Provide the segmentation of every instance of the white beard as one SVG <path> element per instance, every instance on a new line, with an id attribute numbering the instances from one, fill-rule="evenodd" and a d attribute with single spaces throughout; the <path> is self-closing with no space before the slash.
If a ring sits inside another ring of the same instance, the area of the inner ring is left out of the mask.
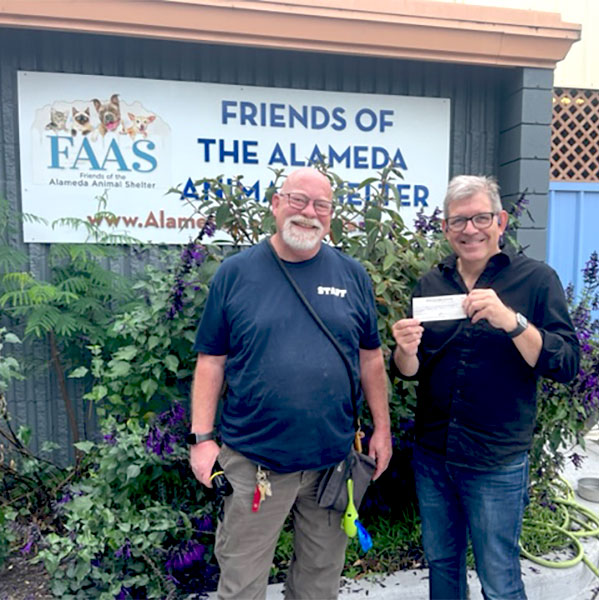
<path id="1" fill-rule="evenodd" d="M 299 251 L 311 250 L 321 242 L 323 225 L 316 219 L 309 219 L 298 216 L 290 216 L 285 221 L 281 233 L 281 237 L 285 244 L 294 250 Z M 294 225 L 294 223 L 300 223 L 314 227 L 307 229 Z"/>

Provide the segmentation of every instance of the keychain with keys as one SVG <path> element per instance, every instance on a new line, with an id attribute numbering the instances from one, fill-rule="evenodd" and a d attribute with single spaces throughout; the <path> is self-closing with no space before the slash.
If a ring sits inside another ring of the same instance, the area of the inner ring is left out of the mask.
<path id="1" fill-rule="evenodd" d="M 259 509 L 261 504 L 267 497 L 272 495 L 271 485 L 267 477 L 266 472 L 262 470 L 261 466 L 258 465 L 256 475 L 256 486 L 253 499 L 252 508 L 252 512 L 257 512 Z"/>

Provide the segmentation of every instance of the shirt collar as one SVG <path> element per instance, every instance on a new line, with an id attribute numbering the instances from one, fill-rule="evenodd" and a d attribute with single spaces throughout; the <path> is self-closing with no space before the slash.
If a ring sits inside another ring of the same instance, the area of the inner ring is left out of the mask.
<path id="1" fill-rule="evenodd" d="M 509 265 L 517 254 L 511 246 L 506 245 L 501 249 L 499 253 L 492 256 L 489 260 L 485 268 L 486 271 L 491 266 L 492 266 L 500 269 Z M 457 269 L 457 255 L 454 252 L 443 259 L 438 265 L 440 271 L 445 274 L 449 274 L 454 273 Z"/>

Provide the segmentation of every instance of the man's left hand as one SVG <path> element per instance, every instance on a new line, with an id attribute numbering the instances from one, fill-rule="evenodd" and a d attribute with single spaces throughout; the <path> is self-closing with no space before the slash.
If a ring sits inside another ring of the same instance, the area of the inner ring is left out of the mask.
<path id="1" fill-rule="evenodd" d="M 515 312 L 504 304 L 499 298 L 493 289 L 473 289 L 467 296 L 463 304 L 465 312 L 471 319 L 472 323 L 476 323 L 482 319 L 486 319 L 492 327 L 506 331 L 511 331 L 515 329 L 517 324 Z"/>
<path id="2" fill-rule="evenodd" d="M 375 480 L 385 471 L 389 464 L 391 458 L 392 450 L 391 438 L 390 431 L 379 430 L 375 428 L 368 445 L 369 449 L 368 455 L 376 460 L 376 469 L 372 479 Z"/>

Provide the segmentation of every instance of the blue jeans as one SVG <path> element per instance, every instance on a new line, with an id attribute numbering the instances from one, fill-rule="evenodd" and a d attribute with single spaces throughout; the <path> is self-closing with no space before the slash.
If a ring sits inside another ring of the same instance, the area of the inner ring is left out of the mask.
<path id="1" fill-rule="evenodd" d="M 414 452 L 414 471 L 422 524 L 423 545 L 430 571 L 429 595 L 431 600 L 463 600 L 467 599 L 466 553 L 469 533 L 472 544 L 477 573 L 481 582 L 483 595 L 486 600 L 526 600 L 519 559 L 519 540 L 524 509 L 528 501 L 527 489 L 529 464 L 527 454 L 523 453 L 509 464 L 487 470 L 482 470 L 447 462 L 441 457 L 429 454 L 417 448 Z"/>

